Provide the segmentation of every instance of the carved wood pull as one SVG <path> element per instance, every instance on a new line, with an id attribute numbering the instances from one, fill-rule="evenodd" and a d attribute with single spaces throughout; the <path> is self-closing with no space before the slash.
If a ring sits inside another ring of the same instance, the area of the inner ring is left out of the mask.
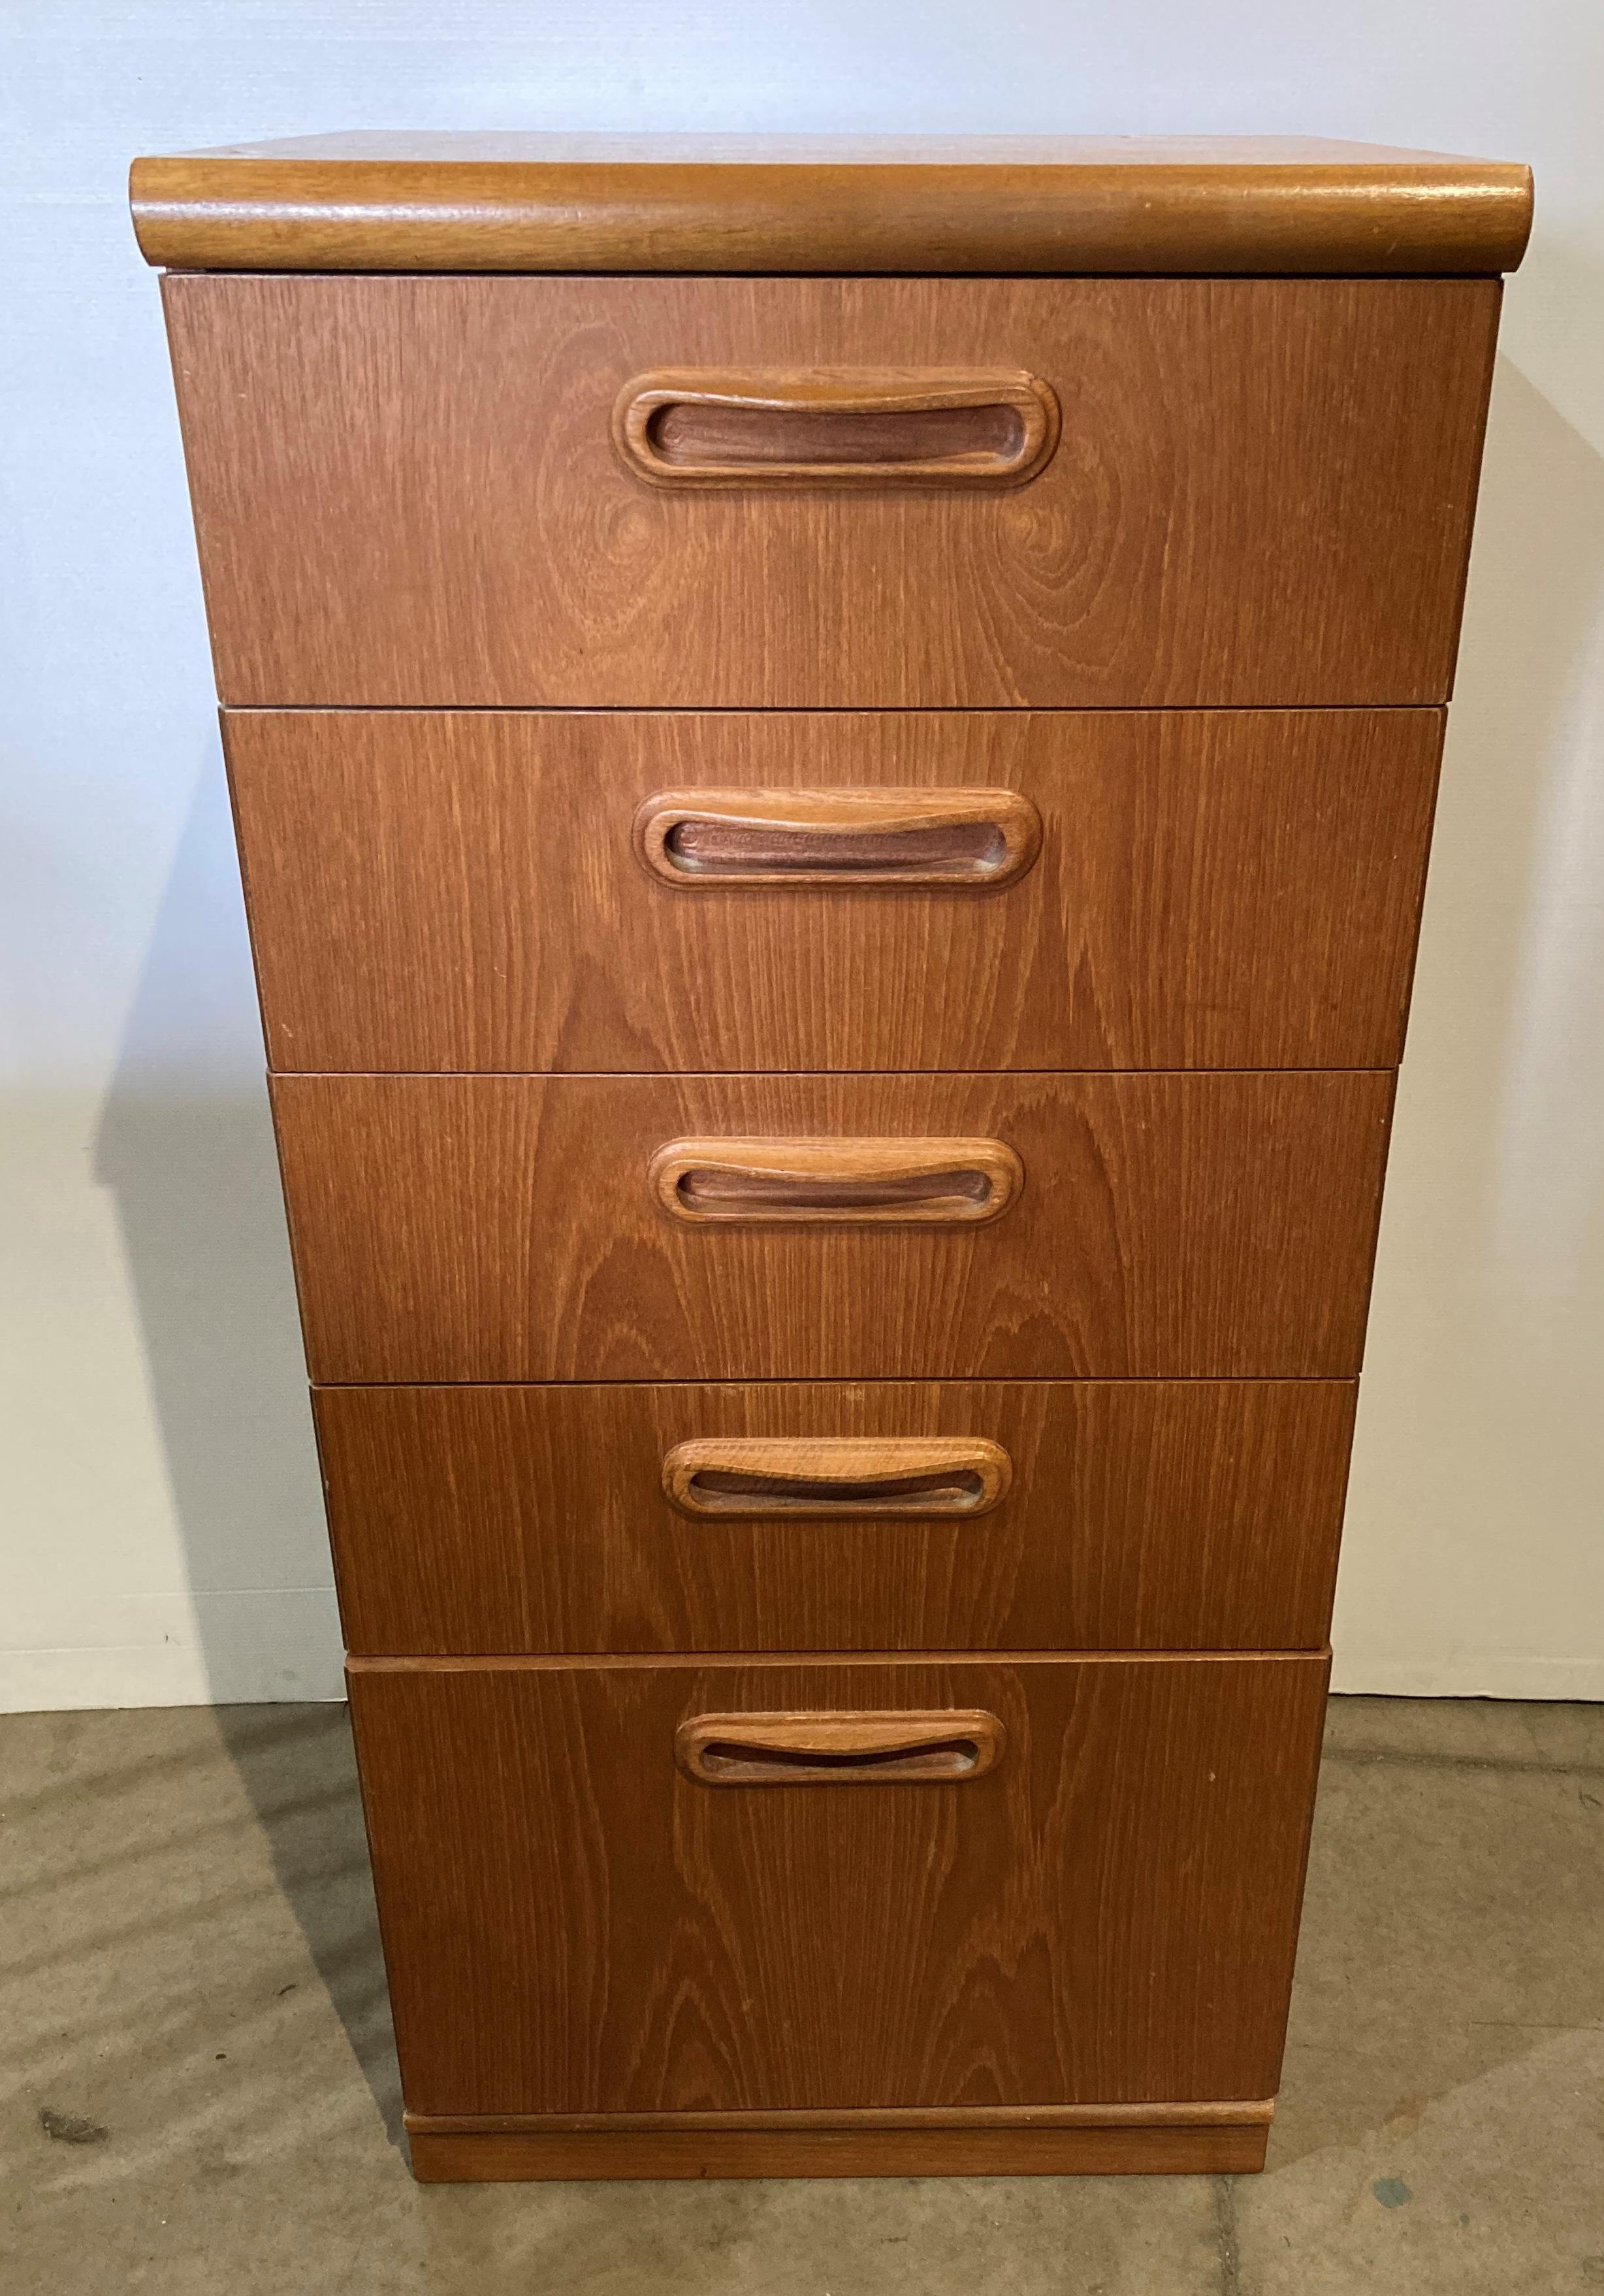
<path id="1" fill-rule="evenodd" d="M 1012 1148 L 995 1139 L 994 1138 L 687 1139 L 667 1144 L 651 1158 L 648 1179 L 659 1204 L 675 1219 L 689 1223 L 909 1225 L 972 1226 L 994 1219 L 1009 1209 L 1024 1184 L 1023 1166 Z"/>
<path id="2" fill-rule="evenodd" d="M 680 1724 L 674 1740 L 676 1763 L 688 1776 L 708 1784 L 842 1784 L 961 1781 L 980 1777 L 996 1766 L 1005 1745 L 1006 1731 L 1000 1718 L 980 1710 L 918 1711 L 702 1715 Z"/>
<path id="3" fill-rule="evenodd" d="M 633 836 L 636 855 L 652 875 L 677 889 L 717 889 L 732 885 L 861 887 L 960 887 L 986 890 L 1011 883 L 1029 869 L 1040 849 L 1042 828 L 1035 805 L 1020 794 L 1006 790 L 749 790 L 666 791 L 648 798 L 635 814 Z"/>
<path id="4" fill-rule="evenodd" d="M 962 372 L 842 369 L 774 373 L 696 370 L 651 373 L 627 382 L 614 406 L 612 430 L 618 450 L 634 475 L 661 486 L 1016 486 L 1037 475 L 1054 452 L 1060 431 L 1059 403 L 1048 383 L 1022 371 Z"/>
<path id="5" fill-rule="evenodd" d="M 667 1499 L 682 1513 L 700 1518 L 937 1518 L 981 1515 L 999 1505 L 1011 1483 L 1012 1464 L 1006 1450 L 986 1439 L 937 1437 L 843 1439 L 700 1439 L 676 1444 L 663 1459 L 662 1483 Z"/>

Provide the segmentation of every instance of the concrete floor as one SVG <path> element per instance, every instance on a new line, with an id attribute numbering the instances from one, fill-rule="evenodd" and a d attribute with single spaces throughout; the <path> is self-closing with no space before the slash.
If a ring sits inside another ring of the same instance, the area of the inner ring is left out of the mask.
<path id="1" fill-rule="evenodd" d="M 1604 2287 L 1604 1707 L 1339 1700 L 1332 1707 L 1281 2105 L 1264 2177 L 416 2188 L 397 2146 L 398 2095 L 345 1714 L 339 1707 L 272 1707 L 12 1717 L 0 1721 L 4 1855 L 0 1863 L 0 2140 L 7 2177 L 0 2262 L 5 2296 L 1504 2296 Z"/>

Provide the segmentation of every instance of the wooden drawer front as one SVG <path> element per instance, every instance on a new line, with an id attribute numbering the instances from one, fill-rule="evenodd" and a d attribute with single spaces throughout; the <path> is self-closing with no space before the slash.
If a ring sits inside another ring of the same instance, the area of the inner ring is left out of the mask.
<path id="1" fill-rule="evenodd" d="M 1414 703 L 1443 701 L 1450 682 L 1500 290 L 1489 280 L 462 278 L 175 275 L 164 283 L 220 690 L 231 704 L 746 707 Z M 988 447 L 959 485 L 927 459 L 866 477 L 855 448 L 805 444 L 813 482 L 793 483 L 760 436 L 727 484 L 700 482 L 724 450 L 703 431 L 678 468 L 648 470 L 618 408 L 667 373 L 683 404 L 700 381 L 757 393 L 801 371 L 826 375 L 824 390 L 945 387 L 956 374 L 1048 387 L 1062 432 L 1036 476 Z"/>
<path id="2" fill-rule="evenodd" d="M 1223 1382 L 476 1386 L 318 1389 L 315 1405 L 347 1641 L 355 1652 L 384 1654 L 829 1650 L 1321 1648 L 1327 1638 L 1355 1390 L 1348 1382 Z M 1002 1496 L 972 1460 L 1000 1453 Z"/>
<path id="3" fill-rule="evenodd" d="M 454 1667 L 354 1660 L 351 1696 L 407 2104 L 414 2114 L 584 2112 L 1264 2098 L 1277 2086 L 1328 1661 L 1310 1657 L 733 1663 L 463 1661 Z M 798 1714 L 903 1717 L 858 1734 L 906 1740 L 905 1773 L 732 1783 L 763 1717 Z M 913 1747 L 944 1718 L 983 1760 L 952 1776 Z M 710 1735 L 716 1784 L 687 1774 Z"/>
<path id="4" fill-rule="evenodd" d="M 1399 1057 L 1441 737 L 1436 711 L 1243 713 L 729 715 L 230 713 L 226 734 L 270 1055 L 284 1070 L 577 1070 L 1391 1066 Z M 1011 882 L 920 882 L 944 865 L 901 826 L 910 791 L 964 793 L 976 832 L 1012 865 L 986 791 L 1041 822 L 1040 854 Z M 631 834 L 656 798 L 655 819 L 711 808 L 733 857 L 711 870 L 643 867 Z M 807 810 L 787 792 L 831 792 L 850 834 L 784 826 Z M 740 824 L 753 791 L 769 792 L 778 829 Z M 856 864 L 816 852 L 834 836 Z M 882 882 L 901 856 L 913 882 Z"/>
<path id="5" fill-rule="evenodd" d="M 1348 1376 L 1359 1366 L 1392 1089 L 1390 1074 L 1361 1072 L 1011 1077 L 499 1078 L 280 1076 L 273 1088 L 309 1364 L 323 1382 L 1053 1375 Z M 849 1167 L 859 1218 L 765 1209 L 835 1193 L 816 1168 L 793 1190 L 783 1168 L 834 1153 Z"/>

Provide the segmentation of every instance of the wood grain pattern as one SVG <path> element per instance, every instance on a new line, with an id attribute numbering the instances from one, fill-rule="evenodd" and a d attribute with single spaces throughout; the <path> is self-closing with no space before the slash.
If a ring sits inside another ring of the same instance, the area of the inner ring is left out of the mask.
<path id="1" fill-rule="evenodd" d="M 1392 1093 L 1387 1073 L 617 1078 L 279 1076 L 272 1090 L 309 1363 L 321 1382 L 1058 1375 L 1346 1376 L 1359 1367 Z M 655 1203 L 646 1177 L 659 1146 L 679 1136 L 890 1136 L 996 1137 L 1020 1158 L 1027 1180 L 1007 1217 L 982 1226 L 854 1228 L 675 1223 Z"/>
<path id="2" fill-rule="evenodd" d="M 926 2134 L 952 2130 L 1204 2128 L 1268 2128 L 1275 2117 L 1274 2099 L 1169 2103 L 839 2108 L 661 2112 L 428 2114 L 406 2111 L 402 2117 L 409 2135 L 514 2135 L 654 2134 L 666 2130 L 719 2132 L 733 2129 L 786 2133 L 904 2130 Z"/>
<path id="3" fill-rule="evenodd" d="M 1531 213 L 1525 171 L 1360 148 L 1041 144 L 944 151 L 354 138 L 139 163 L 134 207 L 151 258 L 261 270 L 1002 272 L 1005 276 L 174 276 L 164 290 L 225 721 L 349 1663 L 350 1695 L 416 2172 L 425 2181 L 627 2176 L 1245 2172 L 1259 2168 L 1279 2071 L 1328 1669 L 1327 1630 L 1381 1182 L 1486 405 L 1500 290 L 1484 273 L 1518 259 Z"/>
<path id="4" fill-rule="evenodd" d="M 149 262 L 203 269 L 770 272 L 1490 272 L 1515 266 L 1526 243 L 1532 201 L 1530 171 L 1518 166 L 1354 143 L 1289 137 L 644 137 L 364 133 L 289 139 L 135 160 L 129 186 L 138 243 Z"/>
<path id="5" fill-rule="evenodd" d="M 1500 291 L 1488 281 L 379 278 L 178 275 L 164 283 L 220 694 L 231 705 L 758 707 L 1436 703 L 1445 697 L 1456 636 Z M 620 464 L 610 434 L 613 403 L 630 377 L 658 367 L 994 368 L 1001 363 L 1042 377 L 1064 407 L 1060 447 L 1034 483 L 1011 491 L 645 488 Z"/>
<path id="6" fill-rule="evenodd" d="M 1057 447 L 1060 408 L 1052 390 L 1036 377 L 1010 370 L 966 375 L 941 372 L 828 370 L 737 372 L 700 368 L 652 373 L 626 381 L 612 410 L 613 442 L 628 470 L 649 484 L 667 486 L 1017 486 L 1035 478 Z"/>
<path id="7" fill-rule="evenodd" d="M 408 2136 L 413 2170 L 420 2182 L 858 2177 L 1135 2175 L 1232 2175 L 1255 2173 L 1264 2168 L 1268 2130 L 1261 2125 L 1228 2122 L 989 2127 L 978 2117 L 961 2127 L 683 2128 L 667 2121 L 646 2130 L 490 2131 L 415 2129 Z"/>
<path id="8" fill-rule="evenodd" d="M 313 1394 L 346 1640 L 354 1652 L 384 1654 L 831 1650 L 1321 1648 L 1329 1630 L 1355 1394 L 1348 1382 L 1022 1382 L 490 1387 L 322 1388 Z M 1012 1461 L 1012 1479 L 1000 1504 L 979 1519 L 686 1517 L 661 1488 L 664 1457 L 675 1447 L 808 1439 L 988 1440 Z"/>
<path id="9" fill-rule="evenodd" d="M 1392 1066 L 1401 1049 L 1443 728 L 1436 711 L 1243 713 L 736 715 L 225 713 L 225 728 L 270 1058 L 280 1069 L 521 1071 Z M 833 808 L 850 787 L 870 816 L 918 791 L 1027 804 L 1040 819 L 1040 857 L 1005 891 L 662 885 L 631 857 L 642 807 L 688 799 L 698 788 L 729 808 L 742 791 L 810 793 Z"/>
<path id="10" fill-rule="evenodd" d="M 407 2104 L 422 2114 L 672 2111 L 1263 2099 L 1277 2084 L 1328 1663 L 1315 1657 L 683 1662 L 352 1662 L 350 1689 Z M 986 1777 L 921 1785 L 708 1791 L 674 1767 L 675 1729 L 702 1711 L 978 1708 L 1004 1723 L 1009 1753 Z M 873 1951 L 821 1951 L 821 1939 L 874 1940 Z"/>
<path id="11" fill-rule="evenodd" d="M 662 1459 L 661 1489 L 671 1505 L 696 1519 L 782 1519 L 971 1518 L 994 1509 L 1007 1495 L 1014 1472 L 1008 1452 L 988 1439 L 972 1436 L 703 1438 L 675 1443 Z"/>
<path id="12" fill-rule="evenodd" d="M 943 1708 L 933 1711 L 851 1710 L 697 1714 L 682 1720 L 674 1735 L 676 1765 L 692 1782 L 715 1787 L 926 1784 L 979 1779 L 995 1767 L 1006 1751 L 1007 1731 L 997 1717 L 978 1709 Z"/>

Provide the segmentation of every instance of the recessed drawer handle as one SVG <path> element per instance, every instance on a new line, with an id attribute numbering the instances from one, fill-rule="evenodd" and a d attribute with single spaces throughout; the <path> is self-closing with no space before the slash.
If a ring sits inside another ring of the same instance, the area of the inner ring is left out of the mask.
<path id="1" fill-rule="evenodd" d="M 671 1505 L 695 1517 L 929 1518 L 981 1515 L 998 1505 L 1011 1482 L 1011 1460 L 1000 1445 L 979 1438 L 748 1439 L 697 1439 L 673 1446 L 663 1461 L 662 1485 Z"/>
<path id="2" fill-rule="evenodd" d="M 961 1781 L 980 1777 L 996 1766 L 1007 1735 L 999 1718 L 979 1710 L 911 1712 L 847 1712 L 702 1715 L 680 1724 L 675 1737 L 675 1759 L 683 1773 L 701 1783 L 712 1784 L 839 1784 Z"/>
<path id="3" fill-rule="evenodd" d="M 1006 790 L 749 790 L 666 791 L 647 798 L 635 815 L 633 836 L 636 855 L 652 875 L 679 890 L 739 886 L 957 887 L 985 890 L 1010 884 L 1029 869 L 1041 847 L 1041 818 L 1030 800 Z"/>
<path id="4" fill-rule="evenodd" d="M 615 404 L 612 429 L 618 449 L 634 475 L 661 486 L 1018 486 L 1037 474 L 1055 450 L 1060 430 L 1059 403 L 1048 384 L 1023 371 L 841 370 L 773 371 L 678 370 L 645 373 L 628 381 Z"/>
<path id="5" fill-rule="evenodd" d="M 649 1182 L 660 1207 L 676 1220 L 690 1223 L 974 1225 L 994 1220 L 1011 1206 L 1024 1184 L 1023 1166 L 1012 1148 L 995 1139 L 878 1138 L 691 1139 L 671 1142 L 655 1153 L 649 1167 Z"/>

